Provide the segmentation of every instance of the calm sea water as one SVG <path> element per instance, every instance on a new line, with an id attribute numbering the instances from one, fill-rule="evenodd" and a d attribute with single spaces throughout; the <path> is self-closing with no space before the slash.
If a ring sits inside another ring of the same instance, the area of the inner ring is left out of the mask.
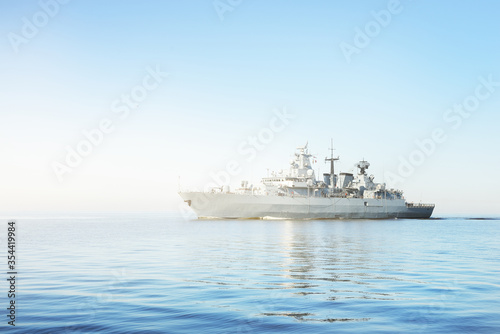
<path id="1" fill-rule="evenodd" d="M 16 332 L 37 333 L 314 333 L 368 332 L 373 333 L 402 332 L 433 333 L 500 333 L 500 219 L 485 220 L 456 218 L 421 220 L 332 221 L 186 220 L 175 214 L 122 215 L 96 214 L 46 217 L 17 217 L 18 282 Z M 0 286 L 1 308 L 6 315 L 8 285 L 3 278 Z M 5 247 L 6 217 L 0 228 L 1 242 Z M 2 315 L 1 330 L 8 329 L 6 316 Z M 6 262 L 6 249 L 1 259 Z"/>

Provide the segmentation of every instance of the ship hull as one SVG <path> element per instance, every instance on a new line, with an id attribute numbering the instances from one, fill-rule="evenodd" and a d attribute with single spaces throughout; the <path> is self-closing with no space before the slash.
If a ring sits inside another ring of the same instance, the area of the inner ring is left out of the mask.
<path id="1" fill-rule="evenodd" d="M 263 219 L 267 218 L 282 219 L 376 219 L 399 218 L 417 218 L 422 219 L 429 218 L 432 214 L 434 207 L 408 207 L 404 199 L 387 200 L 383 199 L 344 198 L 326 197 L 295 197 L 285 196 L 251 195 L 224 193 L 180 192 L 180 196 L 187 202 L 199 218 Z"/>

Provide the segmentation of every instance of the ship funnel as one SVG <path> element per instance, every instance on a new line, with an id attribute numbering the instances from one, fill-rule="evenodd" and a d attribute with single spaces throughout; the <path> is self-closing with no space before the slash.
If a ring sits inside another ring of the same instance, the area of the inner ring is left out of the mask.
<path id="1" fill-rule="evenodd" d="M 328 186 L 330 186 L 330 174 L 328 173 L 324 173 L 323 175 L 323 179 L 324 183 Z"/>
<path id="2" fill-rule="evenodd" d="M 340 173 L 338 185 L 341 188 L 347 188 L 353 179 L 353 174 L 349 173 Z"/>

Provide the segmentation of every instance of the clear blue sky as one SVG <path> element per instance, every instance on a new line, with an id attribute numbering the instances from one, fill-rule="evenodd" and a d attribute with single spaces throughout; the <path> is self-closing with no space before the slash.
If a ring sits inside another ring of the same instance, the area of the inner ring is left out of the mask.
<path id="1" fill-rule="evenodd" d="M 365 158 L 372 164 L 371 171 L 381 183 L 388 171 L 398 172 L 400 157 L 409 157 L 417 147 L 414 141 L 429 138 L 434 129 L 441 128 L 448 139 L 397 185 L 409 200 L 437 203 L 436 214 L 500 215 L 498 206 L 500 182 L 496 174 L 499 159 L 500 86 L 480 87 L 481 101 L 459 125 L 456 113 L 446 114 L 448 109 L 474 96 L 482 79 L 500 83 L 500 4 L 496 1 L 434 1 L 401 0 L 398 5 L 387 1 L 280 1 L 251 0 L 214 2 L 210 0 L 182 1 L 92 1 L 74 0 L 62 5 L 55 1 L 2 1 L 0 15 L 0 176 L 0 211 L 75 210 L 135 211 L 176 209 L 178 202 L 176 192 L 179 175 L 184 186 L 202 187 L 210 180 L 210 172 L 224 171 L 227 161 L 236 160 L 243 168 L 230 180 L 233 186 L 242 178 L 255 182 L 270 169 L 286 168 L 295 147 L 308 141 L 312 152 L 324 160 L 331 137 L 341 158 L 340 169 L 348 171 L 358 159 Z M 82 131 L 98 128 L 103 119 L 111 120 L 113 128 L 72 171 L 64 174 L 61 183 L 54 171 L 54 162 L 64 163 L 68 147 L 75 149 L 84 138 Z M 296 117 L 250 161 L 237 148 L 271 124 L 274 109 L 284 107 Z M 123 107 L 122 95 L 130 95 L 156 67 L 169 74 L 124 118 L 112 108 L 115 102 Z M 357 52 L 346 58 L 342 45 L 357 47 Z M 359 32 L 368 32 L 369 44 L 359 44 Z M 327 165 L 320 163 L 321 172 L 327 171 Z"/>

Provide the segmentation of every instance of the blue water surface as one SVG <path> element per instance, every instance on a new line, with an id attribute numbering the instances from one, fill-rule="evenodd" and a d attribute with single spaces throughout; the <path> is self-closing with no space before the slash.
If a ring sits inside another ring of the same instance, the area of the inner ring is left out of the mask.
<path id="1" fill-rule="evenodd" d="M 318 220 L 314 221 L 202 220 L 185 219 L 180 214 L 85 214 L 58 216 L 17 217 L 17 261 L 16 328 L 7 325 L 7 282 L 3 278 L 0 287 L 3 318 L 0 329 L 24 333 L 359 333 L 415 332 L 420 333 L 500 333 L 500 220 L 455 218 L 420 220 Z M 2 246 L 6 240 L 7 217 L 0 231 Z M 4 250 L 3 261 L 6 268 L 7 254 Z"/>

